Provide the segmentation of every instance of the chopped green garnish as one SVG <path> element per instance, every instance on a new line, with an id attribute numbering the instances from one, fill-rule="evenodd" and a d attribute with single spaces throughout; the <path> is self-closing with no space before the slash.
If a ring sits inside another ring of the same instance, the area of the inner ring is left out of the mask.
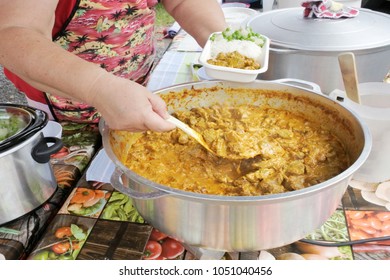
<path id="1" fill-rule="evenodd" d="M 265 38 L 262 35 L 255 32 L 249 27 L 237 29 L 235 30 L 229 27 L 222 32 L 222 34 L 223 38 L 228 41 L 237 40 L 243 40 L 255 42 L 254 43 L 262 48 L 265 42 Z M 210 38 L 213 42 L 216 38 L 217 34 L 213 34 Z"/>

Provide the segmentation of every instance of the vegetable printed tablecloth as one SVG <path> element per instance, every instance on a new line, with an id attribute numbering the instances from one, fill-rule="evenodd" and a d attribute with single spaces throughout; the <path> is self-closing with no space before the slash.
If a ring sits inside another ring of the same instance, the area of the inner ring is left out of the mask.
<path id="1" fill-rule="evenodd" d="M 58 188 L 52 197 L 38 209 L 18 219 L 6 224 L 0 225 L 0 259 L 22 259 L 26 258 L 41 237 L 47 225 L 57 212 L 82 175 L 94 154 L 101 145 L 101 138 L 97 126 L 93 125 L 66 123 L 62 123 L 63 128 L 62 139 L 64 145 L 62 149 L 51 157 L 52 168 L 58 182 Z"/>

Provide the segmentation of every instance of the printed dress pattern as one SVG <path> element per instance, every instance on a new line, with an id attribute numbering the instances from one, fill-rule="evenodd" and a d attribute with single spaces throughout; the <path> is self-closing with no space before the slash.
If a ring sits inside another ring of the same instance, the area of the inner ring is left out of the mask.
<path id="1" fill-rule="evenodd" d="M 88 61 L 98 64 L 109 72 L 121 77 L 135 81 L 142 84 L 150 69 L 154 60 L 155 51 L 154 46 L 154 30 L 155 12 L 148 3 L 155 1 L 137 0 L 120 1 L 116 0 L 81 0 L 79 5 L 68 25 L 54 40 L 58 44 L 65 49 Z M 46 95 L 51 108 L 57 120 L 65 121 L 97 123 L 101 117 L 94 108 L 87 104 L 74 101 L 47 93 Z"/>

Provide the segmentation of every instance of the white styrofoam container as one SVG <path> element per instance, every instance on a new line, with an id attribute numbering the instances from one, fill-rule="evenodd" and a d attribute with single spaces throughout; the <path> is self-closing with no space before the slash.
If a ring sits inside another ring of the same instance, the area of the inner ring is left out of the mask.
<path id="1" fill-rule="evenodd" d="M 208 40 L 199 58 L 199 62 L 204 66 L 204 69 L 207 75 L 208 76 L 215 79 L 226 80 L 230 81 L 247 83 L 256 80 L 258 74 L 268 71 L 269 51 L 270 41 L 268 37 L 261 35 L 265 38 L 265 42 L 262 48 L 262 52 L 259 63 L 260 63 L 261 69 L 252 70 L 240 69 L 229 67 L 219 66 L 210 64 L 206 61 L 211 58 L 211 42 L 210 37 L 214 34 L 219 34 L 222 32 L 216 32 L 211 35 Z"/>

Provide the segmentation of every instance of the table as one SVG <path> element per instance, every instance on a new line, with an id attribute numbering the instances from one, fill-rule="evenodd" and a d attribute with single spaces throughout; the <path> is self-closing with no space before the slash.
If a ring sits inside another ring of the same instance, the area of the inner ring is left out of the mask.
<path id="1" fill-rule="evenodd" d="M 381 260 L 390 259 L 390 240 L 356 245 L 335 247 L 314 247 L 307 243 L 298 242 L 281 247 L 259 252 L 219 252 L 190 247 L 165 236 L 146 223 L 133 206 L 130 198 L 116 191 L 108 181 L 86 180 L 86 174 L 90 167 L 86 165 L 95 159 L 96 153 L 101 147 L 97 127 L 85 126 L 78 128 L 79 137 L 72 136 L 75 129 L 71 124 L 64 124 L 64 139 L 65 145 L 77 160 L 70 163 L 67 157 L 61 157 L 52 161 L 59 185 L 59 189 L 53 198 L 36 211 L 24 218 L 1 227 L 0 232 L 0 253 L 7 259 L 42 259 L 113 260 L 172 259 L 184 260 L 203 259 L 247 260 L 272 258 L 281 259 L 289 258 L 328 259 L 359 260 Z M 325 224 L 308 236 L 307 240 L 339 242 L 390 235 L 390 212 L 383 206 L 367 202 L 363 197 L 361 190 L 352 185 L 346 191 L 338 208 Z M 181 44 L 188 35 L 180 32 L 151 75 L 148 87 L 153 90 L 199 79 L 192 73 L 190 65 L 197 62 L 199 51 L 181 51 Z M 94 193 L 95 202 L 85 210 L 80 199 L 74 199 L 82 193 L 86 196 Z M 162 255 L 156 257 L 154 249 L 159 238 L 158 244 L 165 243 Z"/>

